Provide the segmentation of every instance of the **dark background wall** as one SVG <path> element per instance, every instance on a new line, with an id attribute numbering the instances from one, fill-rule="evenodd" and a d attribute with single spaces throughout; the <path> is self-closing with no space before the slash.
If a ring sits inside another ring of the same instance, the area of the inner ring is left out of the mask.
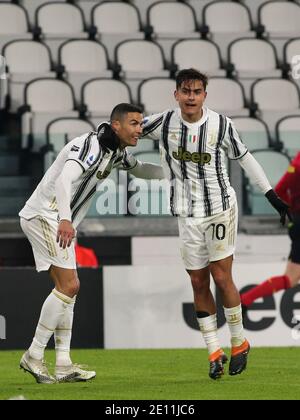
<path id="1" fill-rule="evenodd" d="M 0 317 L 4 317 L 6 322 L 6 340 L 0 339 L 0 349 L 27 349 L 31 343 L 40 314 L 43 303 L 53 288 L 53 284 L 47 273 L 36 273 L 35 269 L 0 269 Z M 75 309 L 74 326 L 72 342 L 72 348 L 104 348 L 103 317 L 103 277 L 101 269 L 79 269 L 78 271 L 81 283 L 81 289 L 77 301 Z"/>
<path id="2" fill-rule="evenodd" d="M 80 237 L 78 240 L 79 245 L 89 248 L 92 248 L 95 252 L 99 260 L 100 266 L 123 265 L 131 265 L 131 237 Z M 27 238 L 0 238 L 0 267 L 34 267 L 35 265 L 31 247 Z"/>

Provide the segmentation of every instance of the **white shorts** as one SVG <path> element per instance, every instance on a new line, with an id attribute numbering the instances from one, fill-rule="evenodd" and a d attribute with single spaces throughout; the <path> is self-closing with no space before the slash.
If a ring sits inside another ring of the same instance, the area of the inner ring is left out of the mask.
<path id="1" fill-rule="evenodd" d="M 36 265 L 37 272 L 48 271 L 52 265 L 60 268 L 71 269 L 76 269 L 75 242 L 74 240 L 69 248 L 65 249 L 60 248 L 58 243 L 56 241 L 58 226 L 58 222 L 39 216 L 29 220 L 22 218 L 20 220 L 21 227 L 30 242 L 32 247 Z"/>
<path id="2" fill-rule="evenodd" d="M 198 270 L 206 267 L 212 262 L 221 260 L 235 254 L 238 223 L 238 213 L 237 206 L 235 203 L 229 210 L 214 216 L 203 218 L 180 218 L 178 219 L 181 242 L 181 252 L 184 263 L 187 270 Z"/>

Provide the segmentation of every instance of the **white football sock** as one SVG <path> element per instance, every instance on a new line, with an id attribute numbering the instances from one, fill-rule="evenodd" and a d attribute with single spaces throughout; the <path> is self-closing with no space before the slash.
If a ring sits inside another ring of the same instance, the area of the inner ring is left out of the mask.
<path id="1" fill-rule="evenodd" d="M 39 322 L 37 327 L 33 341 L 29 349 L 29 353 L 31 357 L 38 360 L 42 360 L 44 356 L 45 349 L 57 326 L 60 318 L 64 315 L 68 304 L 72 301 L 72 299 L 54 289 L 45 301 L 41 311 Z"/>
<path id="2" fill-rule="evenodd" d="M 74 308 L 76 301 L 76 297 L 74 297 L 71 303 L 67 305 L 66 311 L 59 320 L 57 327 L 54 334 L 55 339 L 56 357 L 56 366 L 68 366 L 72 365 L 72 361 L 70 357 L 70 348 L 71 344 L 72 332 L 74 313 Z"/>
<path id="3" fill-rule="evenodd" d="M 200 329 L 208 349 L 209 355 L 213 354 L 214 353 L 218 350 L 220 349 L 220 343 L 217 335 L 218 331 L 217 326 L 217 315 L 215 314 L 208 317 L 202 318 L 197 318 Z"/>
<path id="4" fill-rule="evenodd" d="M 240 304 L 239 306 L 231 308 L 224 308 L 225 316 L 226 320 L 228 324 L 231 335 L 231 343 L 233 347 L 239 346 L 242 345 L 245 340 L 243 324 L 242 309 Z"/>

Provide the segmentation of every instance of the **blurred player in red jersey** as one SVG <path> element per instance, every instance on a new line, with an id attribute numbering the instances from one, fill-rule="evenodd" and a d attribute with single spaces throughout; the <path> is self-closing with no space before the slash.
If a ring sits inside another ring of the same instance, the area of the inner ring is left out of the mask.
<path id="1" fill-rule="evenodd" d="M 241 297 L 242 305 L 246 308 L 252 305 L 253 302 L 259 298 L 271 295 L 281 290 L 285 290 L 297 286 L 300 280 L 300 151 L 292 162 L 287 171 L 276 186 L 275 190 L 280 197 L 282 199 L 290 205 L 290 210 L 293 220 L 288 227 L 289 231 L 289 235 L 292 241 L 291 251 L 284 275 L 272 277 L 263 283 L 255 287 L 246 293 L 242 294 Z"/>

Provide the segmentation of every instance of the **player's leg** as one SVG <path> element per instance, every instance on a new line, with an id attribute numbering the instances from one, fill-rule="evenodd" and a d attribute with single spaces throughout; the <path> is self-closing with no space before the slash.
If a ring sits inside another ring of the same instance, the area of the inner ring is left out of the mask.
<path id="1" fill-rule="evenodd" d="M 73 324 L 74 312 L 74 308 L 77 296 L 80 288 L 80 284 L 76 270 L 63 269 L 63 268 L 52 266 L 50 270 L 50 275 L 55 284 L 55 290 L 64 295 L 69 297 L 70 301 L 65 301 L 65 312 L 59 319 L 54 333 L 56 353 L 56 379 L 60 382 L 70 382 L 85 381 L 93 378 L 96 376 L 96 372 L 85 371 L 74 365 L 71 359 L 70 352 Z"/>
<path id="2" fill-rule="evenodd" d="M 241 297 L 242 305 L 246 308 L 250 307 L 254 301 L 258 299 L 263 297 L 270 296 L 275 293 L 282 290 L 286 290 L 297 285 L 300 279 L 300 241 L 292 237 L 293 240 L 292 243 L 291 251 L 287 265 L 284 275 L 272 277 L 261 284 L 253 288 L 247 292 L 242 294 Z"/>
<path id="3" fill-rule="evenodd" d="M 31 373 L 39 383 L 54 383 L 55 379 L 49 374 L 44 363 L 44 353 L 48 343 L 54 332 L 58 324 L 60 318 L 64 315 L 66 302 L 71 303 L 72 299 L 58 290 L 54 289 L 47 298 L 43 305 L 38 323 L 32 343 L 29 349 L 23 356 L 20 365 L 23 369 Z M 60 256 L 60 251 L 56 246 L 55 236 L 56 234 L 55 229 L 47 219 L 36 218 L 28 221 L 21 218 L 21 226 L 24 232 L 31 243 L 36 263 L 37 271 L 48 271 L 53 260 L 63 260 Z M 63 257 L 66 258 L 65 252 Z"/>
<path id="4" fill-rule="evenodd" d="M 194 302 L 197 319 L 201 333 L 208 349 L 210 366 L 209 371 L 209 376 L 213 379 L 219 379 L 224 373 L 224 369 L 223 365 L 227 362 L 227 358 L 221 348 L 218 336 L 217 319 L 217 313 L 215 301 L 210 288 L 210 276 L 209 267 L 198 270 L 187 270 L 190 276 L 194 295 Z"/>
<path id="5" fill-rule="evenodd" d="M 238 221 L 238 212 L 237 205 L 233 204 L 231 208 L 222 213 L 207 219 L 205 223 L 206 240 L 209 254 L 210 270 L 220 294 L 224 308 L 225 315 L 231 335 L 232 353 L 231 361 L 229 371 L 231 375 L 240 373 L 246 368 L 247 360 L 247 355 L 249 351 L 249 345 L 244 335 L 241 303 L 239 293 L 234 283 L 232 276 L 232 264 L 236 245 Z"/>
<path id="6" fill-rule="evenodd" d="M 245 337 L 244 333 L 242 311 L 239 293 L 234 283 L 232 276 L 232 267 L 233 257 L 229 256 L 223 260 L 212 262 L 210 266 L 211 273 L 218 288 L 220 293 L 224 308 L 225 316 L 231 335 L 231 344 L 232 348 L 231 353 L 231 359 L 229 369 L 230 375 L 234 375 L 239 374 L 246 369 L 247 363 L 247 359 L 250 348 L 249 344 Z"/>
<path id="7" fill-rule="evenodd" d="M 76 301 L 76 297 L 78 294 L 80 288 L 80 284 L 76 270 L 69 270 L 53 266 L 52 266 L 49 273 L 55 285 L 55 290 L 70 298 L 70 301 L 65 303 L 65 313 L 60 317 L 54 333 L 56 353 L 56 366 L 68 366 L 72 365 L 70 354 L 70 350 L 74 315 L 74 308 Z"/>
<path id="8" fill-rule="evenodd" d="M 223 364 L 226 360 L 224 353 L 221 349 L 218 337 L 217 325 L 216 304 L 210 289 L 210 273 L 208 267 L 208 257 L 204 239 L 196 219 L 193 220 L 179 219 L 179 227 L 181 242 L 181 252 L 184 264 L 190 277 L 194 295 L 194 302 L 197 319 L 199 326 L 201 332 L 208 349 L 210 365 L 209 376 L 214 379 L 218 378 L 224 373 Z"/>

